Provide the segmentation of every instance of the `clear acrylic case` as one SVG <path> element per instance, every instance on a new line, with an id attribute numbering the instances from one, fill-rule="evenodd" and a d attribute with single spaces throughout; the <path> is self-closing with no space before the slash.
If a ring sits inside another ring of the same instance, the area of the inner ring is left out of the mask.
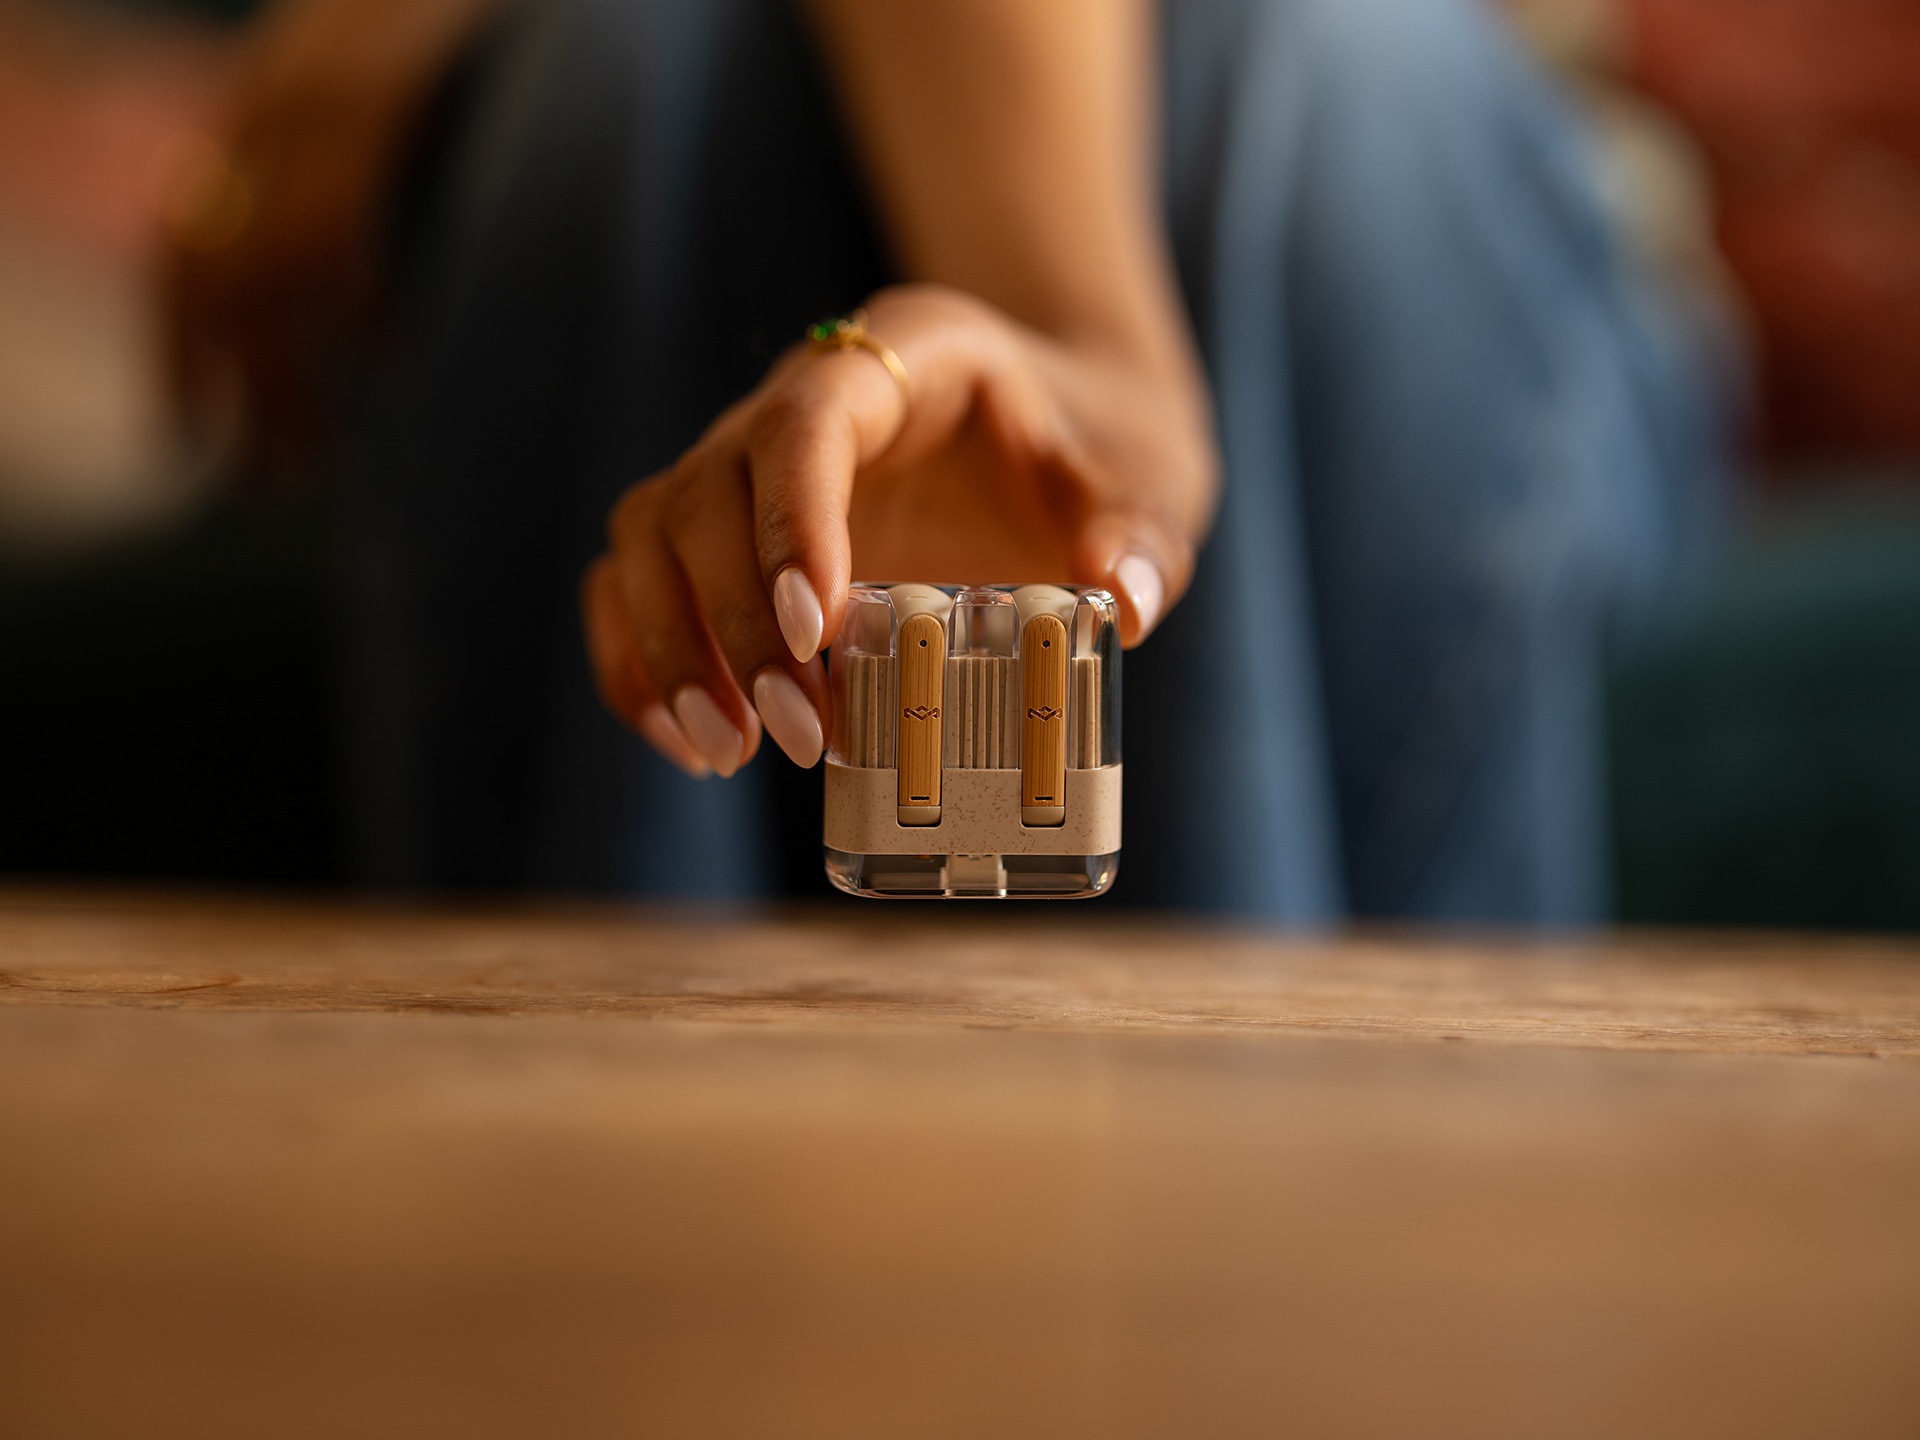
<path id="1" fill-rule="evenodd" d="M 1119 721 L 1120 651 L 1114 600 L 1104 589 L 1039 586 L 862 585 L 852 587 L 847 615 L 829 657 L 834 712 L 826 761 L 825 864 L 836 887 L 862 896 L 940 898 L 1085 898 L 1105 892 L 1117 873 L 1120 831 L 1121 767 Z"/>

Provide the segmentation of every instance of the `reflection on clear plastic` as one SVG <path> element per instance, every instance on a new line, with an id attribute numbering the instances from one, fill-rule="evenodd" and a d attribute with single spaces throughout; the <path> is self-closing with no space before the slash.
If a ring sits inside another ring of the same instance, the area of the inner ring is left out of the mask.
<path id="1" fill-rule="evenodd" d="M 886 855 L 850 853 L 826 846 L 826 871 L 835 887 L 852 894 L 880 898 L 1088 898 L 1105 892 L 1118 872 L 1119 852 L 1100 855 Z"/>

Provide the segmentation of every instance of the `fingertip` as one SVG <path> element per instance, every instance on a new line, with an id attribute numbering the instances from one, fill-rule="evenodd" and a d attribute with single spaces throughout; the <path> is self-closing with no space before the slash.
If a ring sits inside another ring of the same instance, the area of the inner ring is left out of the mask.
<path id="1" fill-rule="evenodd" d="M 804 665 L 819 652 L 823 637 L 825 613 L 816 588 L 798 565 L 782 570 L 774 585 L 775 610 L 782 634 L 795 659 Z"/>
<path id="2" fill-rule="evenodd" d="M 818 659 L 824 661 L 824 652 L 835 643 L 846 619 L 852 583 L 850 579 L 840 578 L 826 587 L 821 596 L 823 617 Z"/>
<path id="3" fill-rule="evenodd" d="M 768 733 L 795 764 L 804 769 L 812 768 L 819 761 L 824 750 L 824 733 L 819 714 L 801 686 L 785 670 L 769 666 L 755 678 L 753 689 L 755 705 Z"/>
<path id="4" fill-rule="evenodd" d="M 761 718 L 753 706 L 751 697 L 748 697 L 743 734 L 742 767 L 755 758 L 760 748 L 764 733 L 764 728 Z"/>
<path id="5" fill-rule="evenodd" d="M 736 727 L 706 690 L 696 684 L 686 684 L 674 695 L 672 715 L 703 761 L 724 778 L 732 777 L 749 756 L 747 737 Z"/>
<path id="6" fill-rule="evenodd" d="M 1139 644 L 1152 632 L 1162 616 L 1165 604 L 1166 584 L 1158 566 L 1144 554 L 1131 553 L 1122 557 L 1114 567 L 1113 588 L 1120 603 L 1123 647 L 1130 648 Z"/>
<path id="7" fill-rule="evenodd" d="M 635 722 L 636 729 L 660 754 L 695 780 L 709 778 L 714 772 L 690 742 L 666 706 L 656 700 L 646 704 L 639 712 Z"/>
<path id="8" fill-rule="evenodd" d="M 1193 561 L 1192 546 L 1173 526 L 1155 514 L 1133 510 L 1114 510 L 1096 515 L 1082 528 L 1075 548 L 1076 562 L 1073 567 L 1076 579 L 1108 588 L 1117 602 L 1121 644 L 1128 649 L 1139 645 L 1153 632 L 1182 595 L 1190 579 Z"/>

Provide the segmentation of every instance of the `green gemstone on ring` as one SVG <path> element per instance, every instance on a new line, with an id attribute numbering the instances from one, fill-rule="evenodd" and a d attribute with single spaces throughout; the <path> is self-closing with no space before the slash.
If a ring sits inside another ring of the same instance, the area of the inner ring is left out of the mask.
<path id="1" fill-rule="evenodd" d="M 810 339 L 817 343 L 826 343 L 839 337 L 846 329 L 850 328 L 847 320 L 841 317 L 834 317 L 811 325 L 808 332 Z"/>

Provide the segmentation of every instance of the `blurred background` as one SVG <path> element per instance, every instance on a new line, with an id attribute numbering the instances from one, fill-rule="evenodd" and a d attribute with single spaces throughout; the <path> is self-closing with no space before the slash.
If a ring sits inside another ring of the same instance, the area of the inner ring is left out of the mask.
<path id="1" fill-rule="evenodd" d="M 1920 5 L 1910 0 L 1510 0 L 1510 19 L 1590 112 L 1607 141 L 1614 208 L 1639 245 L 1727 307 L 1747 347 L 1751 400 L 1734 545 L 1622 651 L 1608 689 L 1608 727 L 1618 918 L 1641 923 L 1920 929 Z M 238 0 L 0 0 L 0 874 L 328 886 L 347 869 L 319 553 L 327 496 L 223 486 L 207 460 L 173 440 L 158 376 L 153 270 L 170 209 L 207 142 L 237 50 L 264 8 Z"/>

